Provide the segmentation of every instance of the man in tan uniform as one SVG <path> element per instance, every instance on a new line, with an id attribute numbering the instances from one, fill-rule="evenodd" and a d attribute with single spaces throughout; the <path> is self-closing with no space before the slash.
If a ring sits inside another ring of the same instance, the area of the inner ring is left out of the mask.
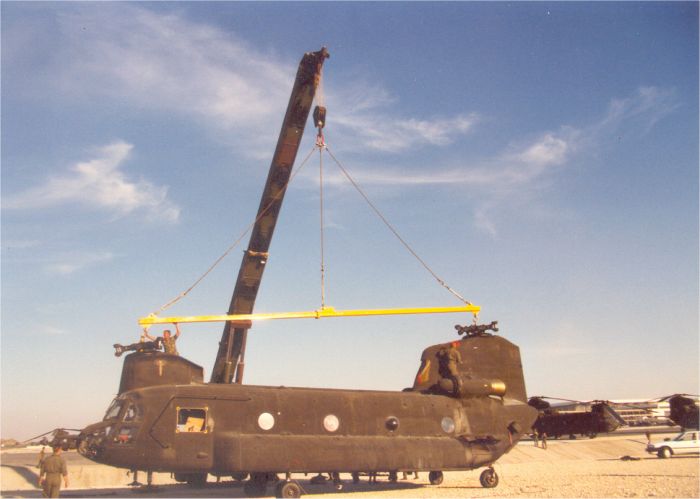
<path id="1" fill-rule="evenodd" d="M 463 361 L 460 353 L 456 346 L 456 342 L 452 342 L 449 348 L 442 348 L 437 354 L 440 366 L 439 367 L 439 371 L 441 376 L 452 381 L 453 386 L 452 390 L 454 395 L 458 395 L 461 389 L 462 382 L 458 370 L 458 365 Z"/>
<path id="2" fill-rule="evenodd" d="M 180 335 L 179 324 L 175 323 L 176 330 L 176 334 L 172 337 L 170 330 L 164 330 L 162 337 L 154 338 L 144 331 L 144 336 L 152 341 L 160 341 L 163 346 L 165 353 L 173 355 L 179 355 L 176 346 L 176 341 Z"/>
<path id="3" fill-rule="evenodd" d="M 53 449 L 53 454 L 42 461 L 39 476 L 39 486 L 43 488 L 43 497 L 58 498 L 60 493 L 61 483 L 61 477 L 63 477 L 65 487 L 68 488 L 68 476 L 66 463 L 63 457 L 60 455 L 62 450 L 60 445 L 56 445 Z"/>

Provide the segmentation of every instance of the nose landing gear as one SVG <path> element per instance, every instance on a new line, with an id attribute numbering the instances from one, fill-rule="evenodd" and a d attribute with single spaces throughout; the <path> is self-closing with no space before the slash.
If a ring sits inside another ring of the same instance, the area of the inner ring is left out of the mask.
<path id="1" fill-rule="evenodd" d="M 443 481 L 443 475 L 442 471 L 430 471 L 428 477 L 429 477 L 429 481 L 431 485 L 440 485 Z"/>

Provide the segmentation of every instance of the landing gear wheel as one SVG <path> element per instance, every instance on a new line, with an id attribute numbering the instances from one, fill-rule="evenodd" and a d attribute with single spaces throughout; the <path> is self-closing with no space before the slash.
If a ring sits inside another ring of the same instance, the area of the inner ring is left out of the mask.
<path id="1" fill-rule="evenodd" d="M 493 488 L 497 486 L 499 482 L 498 476 L 493 468 L 488 468 L 482 472 L 479 479 L 482 487 L 487 488 Z"/>
<path id="2" fill-rule="evenodd" d="M 231 475 L 232 479 L 238 482 L 242 482 L 248 478 L 248 473 L 246 472 L 236 472 Z"/>
<path id="3" fill-rule="evenodd" d="M 390 473 L 389 471 L 388 479 L 390 483 L 396 483 L 398 480 L 398 473 L 395 471 L 391 471 Z"/>
<path id="4" fill-rule="evenodd" d="M 429 472 L 429 481 L 431 485 L 440 485 L 443 481 L 443 475 L 442 471 L 433 471 Z"/>
<path id="5" fill-rule="evenodd" d="M 660 458 L 667 459 L 665 458 L 670 458 L 672 454 L 671 450 L 667 447 L 663 447 L 658 451 L 657 456 Z"/>
<path id="6" fill-rule="evenodd" d="M 353 472 L 352 474 L 352 478 L 353 484 L 356 484 L 360 482 L 360 476 L 358 472 Z"/>
<path id="7" fill-rule="evenodd" d="M 302 494 L 302 490 L 300 485 L 295 481 L 282 481 L 277 485 L 276 490 L 276 498 L 299 498 Z"/>

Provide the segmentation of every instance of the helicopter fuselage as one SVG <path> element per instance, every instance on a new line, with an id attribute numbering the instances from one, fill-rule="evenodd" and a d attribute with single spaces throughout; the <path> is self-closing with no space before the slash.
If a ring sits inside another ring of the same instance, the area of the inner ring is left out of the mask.
<path id="1" fill-rule="evenodd" d="M 429 395 L 412 392 L 391 392 L 205 384 L 165 386 L 138 389 L 121 395 L 116 402 L 124 407 L 115 418 L 104 421 L 109 430 L 93 459 L 99 462 L 125 468 L 159 471 L 225 473 L 236 471 L 256 472 L 279 471 L 301 472 L 316 471 L 346 471 L 462 469 L 482 466 L 494 461 L 513 445 L 508 439 L 495 439 L 499 426 L 504 428 L 519 415 L 501 406 L 500 402 L 487 397 L 478 400 L 462 401 L 442 395 Z M 469 414 L 475 412 L 486 414 L 500 413 L 501 417 L 484 421 L 488 425 L 472 428 Z M 148 409 L 141 418 L 123 419 L 131 404 L 135 413 Z"/>
<path id="2" fill-rule="evenodd" d="M 426 349 L 414 387 L 400 392 L 311 388 L 274 387 L 200 382 L 192 363 L 180 357 L 159 353 L 134 353 L 127 357 L 122 378 L 122 391 L 109 408 L 104 420 L 84 429 L 81 436 L 80 453 L 98 462 L 134 470 L 166 471 L 184 474 L 210 473 L 221 476 L 239 472 L 368 472 L 472 469 L 490 464 L 513 447 L 534 421 L 537 412 L 527 405 L 524 392 L 518 393 L 523 380 L 518 348 L 500 337 L 467 338 L 457 342 L 465 360 L 460 368 L 461 392 L 440 389 L 439 345 Z M 500 395 L 490 394 L 492 383 L 480 382 L 476 371 L 499 369 L 517 379 L 503 379 Z M 146 373 L 150 372 L 155 379 L 177 374 L 182 383 L 182 370 L 195 379 L 185 384 L 156 384 L 144 387 Z M 476 365 L 469 359 L 479 353 L 489 353 L 489 347 L 501 355 L 482 357 Z M 513 397 L 509 397 L 508 382 L 514 386 Z"/>

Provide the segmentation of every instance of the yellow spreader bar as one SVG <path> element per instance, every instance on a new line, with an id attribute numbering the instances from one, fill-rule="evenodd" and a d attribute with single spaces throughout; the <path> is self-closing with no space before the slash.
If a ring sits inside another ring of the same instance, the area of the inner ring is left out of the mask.
<path id="1" fill-rule="evenodd" d="M 222 315 L 188 316 L 160 317 L 152 315 L 138 319 L 139 325 L 144 326 L 159 324 L 212 322 L 243 321 L 256 321 L 278 319 L 315 319 L 337 317 L 346 317 L 417 314 L 452 313 L 469 312 L 467 313 L 478 313 L 481 307 L 473 305 L 464 305 L 466 306 L 416 308 L 382 309 L 338 310 L 332 307 L 325 307 L 316 311 L 300 312 L 266 313 Z"/>

